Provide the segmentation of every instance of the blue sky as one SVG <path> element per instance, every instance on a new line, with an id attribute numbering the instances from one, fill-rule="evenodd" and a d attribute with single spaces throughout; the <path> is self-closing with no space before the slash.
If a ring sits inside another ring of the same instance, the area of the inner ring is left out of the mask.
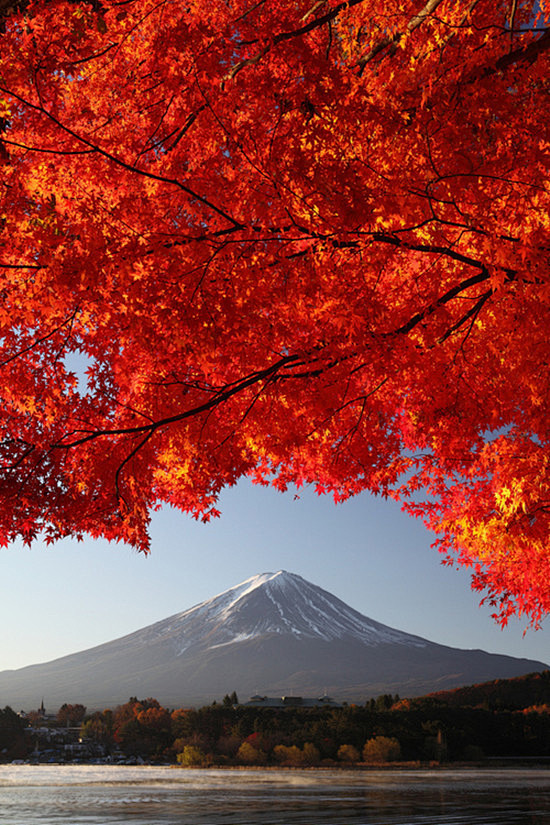
<path id="1" fill-rule="evenodd" d="M 326 589 L 372 619 L 449 646 L 480 649 L 550 662 L 547 630 L 523 634 L 524 623 L 516 622 L 502 631 L 490 617 L 490 609 L 478 607 L 479 597 L 470 590 L 468 572 L 444 567 L 437 552 L 429 547 L 434 538 L 420 523 L 401 513 L 398 505 L 364 494 L 336 507 L 329 497 L 318 497 L 312 490 L 283 494 L 244 482 L 225 492 L 221 499 L 222 517 L 206 526 L 170 509 L 156 514 L 152 524 L 152 551 L 148 558 L 124 546 L 90 541 L 61 543 L 48 547 L 37 544 L 31 550 L 15 545 L 0 551 L 1 598 L 0 615 L 4 632 L 0 640 L 0 671 L 46 661 L 109 641 L 186 609 L 258 573 L 287 569 Z"/>

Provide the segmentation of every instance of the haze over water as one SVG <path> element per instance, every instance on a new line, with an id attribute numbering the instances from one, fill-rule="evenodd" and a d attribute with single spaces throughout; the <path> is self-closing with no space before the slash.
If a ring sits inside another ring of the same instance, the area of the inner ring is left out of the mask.
<path id="1" fill-rule="evenodd" d="M 138 825 L 470 825 L 550 825 L 550 770 L 539 769 L 527 770 L 350 771 L 298 770 L 186 770 L 170 767 L 6 765 L 0 767 L 0 825 L 111 825 L 122 822 Z"/>

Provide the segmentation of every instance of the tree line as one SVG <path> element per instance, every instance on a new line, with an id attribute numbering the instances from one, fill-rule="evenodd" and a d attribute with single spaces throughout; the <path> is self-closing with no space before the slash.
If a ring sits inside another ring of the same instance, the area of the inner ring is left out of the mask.
<path id="1" fill-rule="evenodd" d="M 178 763 L 185 766 L 238 765 L 310 766 L 365 763 L 447 761 L 477 761 L 489 758 L 531 758 L 550 759 L 550 670 L 507 680 L 499 680 L 417 698 L 401 699 L 396 695 L 384 694 L 361 705 L 351 704 L 340 707 L 252 707 L 240 704 L 235 690 L 220 702 L 196 709 L 163 707 L 156 699 L 132 697 L 119 707 L 88 713 L 82 704 L 62 704 L 54 720 L 47 721 L 51 730 L 74 735 L 94 748 L 95 752 L 145 760 Z M 22 717 L 8 707 L 0 711 L 0 760 L 7 761 L 28 756 L 36 743 L 36 731 L 47 722 L 39 711 Z"/>
<path id="2" fill-rule="evenodd" d="M 278 765 L 309 766 L 331 763 L 410 761 L 448 761 L 480 759 L 487 757 L 550 757 L 550 703 L 517 710 L 482 707 L 456 707 L 432 697 L 409 700 L 384 695 L 362 706 L 351 705 L 340 708 L 258 708 L 226 703 L 209 705 L 198 709 L 177 709 L 171 712 L 153 699 L 139 700 L 135 698 L 113 711 L 97 712 L 86 718 L 82 726 L 82 734 L 110 746 L 117 745 L 126 755 L 138 755 L 149 759 L 168 758 L 187 766 L 228 765 Z"/>
<path id="3" fill-rule="evenodd" d="M 550 703 L 514 710 L 482 707 L 456 707 L 432 697 L 395 702 L 386 708 L 388 696 L 364 706 L 351 705 L 338 708 L 257 708 L 217 703 L 197 709 L 166 709 L 154 698 L 139 700 L 134 697 L 118 708 L 84 714 L 77 735 L 104 753 L 154 762 L 171 762 L 187 766 L 262 765 L 305 767 L 309 766 L 366 763 L 479 761 L 488 758 L 550 758 Z M 0 714 L 0 750 L 4 761 L 29 756 L 33 747 L 32 728 L 7 706 Z M 65 705 L 55 725 L 63 731 L 67 714 Z"/>

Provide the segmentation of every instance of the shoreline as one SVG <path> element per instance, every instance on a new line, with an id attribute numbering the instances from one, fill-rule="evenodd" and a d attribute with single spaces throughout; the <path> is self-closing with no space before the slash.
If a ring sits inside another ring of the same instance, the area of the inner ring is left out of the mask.
<path id="1" fill-rule="evenodd" d="M 525 762 L 520 759 L 507 761 L 503 764 L 496 760 L 491 764 L 484 762 L 429 763 L 425 762 L 402 762 L 390 764 L 361 763 L 353 765 L 325 765 L 309 766 L 267 765 L 263 766 L 229 765 L 191 766 L 169 765 L 165 766 L 178 770 L 196 770 L 201 771 L 210 770 L 233 771 L 311 771 L 326 772 L 330 771 L 347 772 L 378 772 L 417 771 L 421 772 L 430 771 L 466 771 L 520 769 L 550 770 L 550 757 L 545 763 L 539 762 Z"/>
<path id="2" fill-rule="evenodd" d="M 526 760 L 511 758 L 504 760 L 495 758 L 481 762 L 423 762 L 415 761 L 388 763 L 361 763 L 346 765 L 341 764 L 308 766 L 270 765 L 230 765 L 184 766 L 172 763 L 140 763 L 134 764 L 102 762 L 31 762 L 20 760 L 10 762 L 0 763 L 0 769 L 15 767 L 78 768 L 95 768 L 164 769 L 178 771 L 203 771 L 252 772 L 339 772 L 367 773 L 382 772 L 388 773 L 404 771 L 421 773 L 438 771 L 445 772 L 471 772 L 527 770 L 550 771 L 550 757 L 545 761 Z"/>

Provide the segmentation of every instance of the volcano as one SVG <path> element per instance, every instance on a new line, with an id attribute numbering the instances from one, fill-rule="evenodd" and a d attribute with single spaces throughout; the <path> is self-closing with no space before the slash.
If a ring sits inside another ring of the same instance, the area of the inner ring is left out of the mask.
<path id="1" fill-rule="evenodd" d="M 292 573 L 281 571 L 257 575 L 187 610 L 108 643 L 46 663 L 0 672 L 0 705 L 26 710 L 37 707 L 43 697 L 47 707 L 56 709 L 63 703 L 83 703 L 89 710 L 115 706 L 127 701 L 130 696 L 155 697 L 168 708 L 206 705 L 235 690 L 242 701 L 252 694 L 319 696 L 328 694 L 338 701 L 362 702 L 386 692 L 410 697 L 500 678 L 509 678 L 548 668 L 543 662 L 444 646 L 387 626 L 359 613 L 330 593 Z"/>

